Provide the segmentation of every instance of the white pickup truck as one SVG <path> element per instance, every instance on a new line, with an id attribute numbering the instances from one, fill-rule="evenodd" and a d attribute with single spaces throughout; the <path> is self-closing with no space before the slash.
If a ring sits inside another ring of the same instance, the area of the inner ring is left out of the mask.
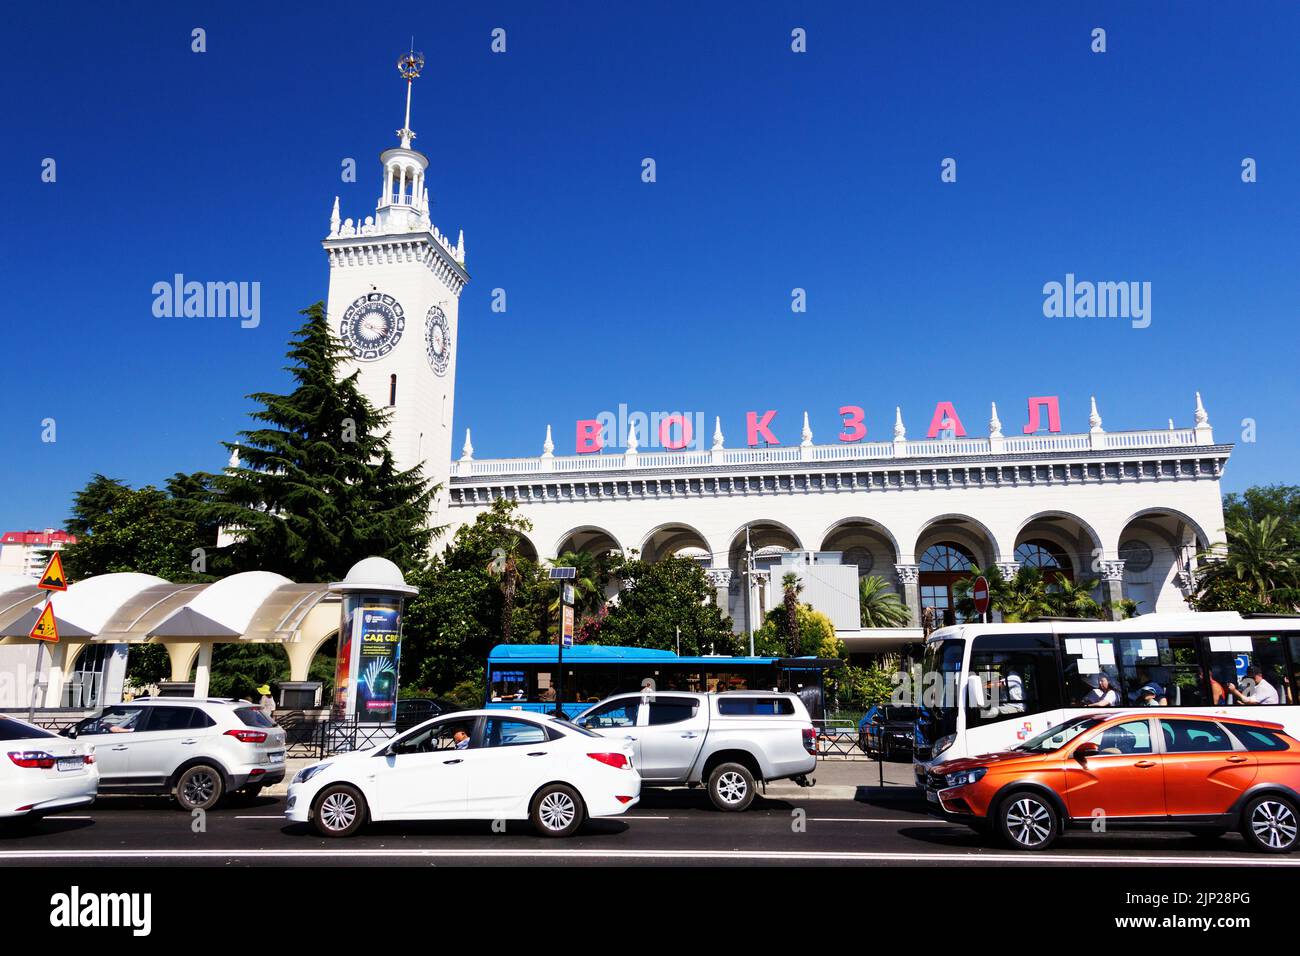
<path id="1" fill-rule="evenodd" d="M 742 691 L 717 693 L 645 692 L 613 696 L 587 709 L 574 720 L 578 725 L 609 737 L 626 737 L 634 743 L 634 761 L 644 787 L 705 786 L 714 805 L 725 812 L 745 810 L 755 797 L 756 782 L 791 778 L 803 786 L 813 786 L 807 775 L 815 769 L 816 732 L 806 708 L 797 695 L 791 693 Z"/>

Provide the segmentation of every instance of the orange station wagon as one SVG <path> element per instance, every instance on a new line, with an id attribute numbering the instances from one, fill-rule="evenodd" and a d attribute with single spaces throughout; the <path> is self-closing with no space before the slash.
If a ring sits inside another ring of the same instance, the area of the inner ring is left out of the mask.
<path id="1" fill-rule="evenodd" d="M 1238 829 L 1254 850 L 1279 853 L 1295 850 L 1300 834 L 1300 743 L 1273 722 L 1161 712 L 1157 714 L 1087 715 L 1071 719 L 1008 751 L 955 760 L 936 765 L 925 778 L 930 805 L 947 819 L 962 822 L 981 832 L 996 831 L 1015 849 L 1046 850 L 1067 827 L 1096 828 L 1099 817 L 1107 827 L 1173 828 L 1213 837 Z"/>

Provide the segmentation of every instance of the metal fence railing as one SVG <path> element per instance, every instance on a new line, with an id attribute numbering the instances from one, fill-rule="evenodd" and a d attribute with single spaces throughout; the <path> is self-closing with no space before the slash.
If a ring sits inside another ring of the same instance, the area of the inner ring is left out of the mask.
<path id="1" fill-rule="evenodd" d="M 817 730 L 817 759 L 854 760 L 865 760 L 869 759 L 859 745 L 857 723 L 851 720 L 831 718 L 814 722 Z"/>

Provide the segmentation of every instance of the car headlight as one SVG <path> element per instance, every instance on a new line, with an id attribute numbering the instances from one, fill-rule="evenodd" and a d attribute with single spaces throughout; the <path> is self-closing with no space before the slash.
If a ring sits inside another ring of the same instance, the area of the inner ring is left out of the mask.
<path id="1" fill-rule="evenodd" d="M 306 782 L 320 772 L 332 765 L 328 762 L 324 762 L 308 766 L 299 771 L 293 779 L 293 784 L 301 784 Z"/>
<path id="2" fill-rule="evenodd" d="M 952 787 L 963 786 L 976 783 L 987 773 L 987 768 L 979 768 L 975 769 L 957 772 L 945 776 L 945 782 L 947 786 Z"/>
<path id="3" fill-rule="evenodd" d="M 943 752 L 950 748 L 956 741 L 957 735 L 952 734 L 939 738 L 935 743 L 932 752 L 932 756 Z"/>

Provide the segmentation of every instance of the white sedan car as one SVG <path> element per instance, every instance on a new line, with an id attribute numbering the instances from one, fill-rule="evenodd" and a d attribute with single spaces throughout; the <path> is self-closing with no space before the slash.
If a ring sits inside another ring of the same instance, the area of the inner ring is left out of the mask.
<path id="1" fill-rule="evenodd" d="M 286 816 L 291 822 L 312 822 L 322 835 L 334 837 L 354 835 L 367 821 L 424 820 L 529 820 L 542 836 L 570 836 L 589 818 L 620 815 L 639 801 L 641 782 L 630 743 L 608 739 L 562 720 L 538 714 L 498 710 L 474 710 L 441 716 L 405 732 L 383 746 L 334 756 L 305 768 L 295 776 L 288 790 Z"/>
<path id="2" fill-rule="evenodd" d="M 33 817 L 93 804 L 97 794 L 99 775 L 94 756 L 94 748 L 78 741 L 64 738 L 36 726 L 6 715 L 0 715 L 0 818 Z"/>

